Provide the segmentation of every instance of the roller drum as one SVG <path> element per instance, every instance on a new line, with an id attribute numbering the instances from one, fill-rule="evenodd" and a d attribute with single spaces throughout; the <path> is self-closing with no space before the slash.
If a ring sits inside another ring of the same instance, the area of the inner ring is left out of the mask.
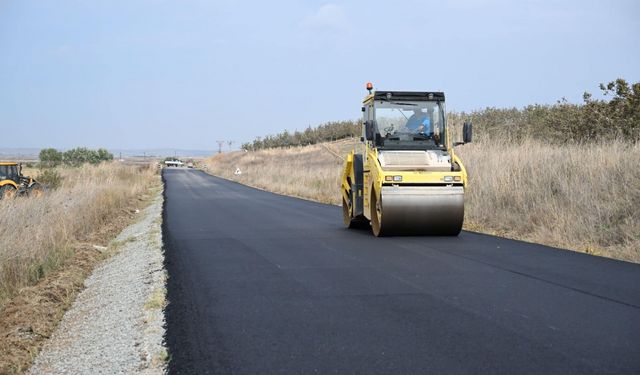
<path id="1" fill-rule="evenodd" d="M 458 235 L 462 227 L 464 216 L 464 188 L 460 186 L 382 186 L 379 219 L 380 227 L 380 235 Z"/>

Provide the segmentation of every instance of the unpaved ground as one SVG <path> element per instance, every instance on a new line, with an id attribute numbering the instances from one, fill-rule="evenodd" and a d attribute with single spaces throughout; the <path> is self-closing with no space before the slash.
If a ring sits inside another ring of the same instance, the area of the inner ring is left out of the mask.
<path id="1" fill-rule="evenodd" d="M 163 374 L 168 356 L 163 340 L 166 273 L 163 268 L 163 259 L 161 229 L 162 197 L 158 197 L 143 213 L 143 219 L 125 229 L 106 251 L 112 251 L 116 254 L 99 266 L 85 282 L 86 289 L 80 293 L 73 306 L 65 315 L 58 328 L 43 348 L 28 374 Z"/>

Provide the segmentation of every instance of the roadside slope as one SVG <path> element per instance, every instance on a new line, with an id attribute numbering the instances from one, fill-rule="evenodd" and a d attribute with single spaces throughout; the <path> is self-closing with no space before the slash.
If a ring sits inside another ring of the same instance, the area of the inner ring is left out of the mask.
<path id="1" fill-rule="evenodd" d="M 110 374 L 121 373 L 160 374 L 165 372 L 164 366 L 168 355 L 163 343 L 164 329 L 165 281 L 167 277 L 163 267 L 162 239 L 161 233 L 162 198 L 159 194 L 152 204 L 144 210 L 139 221 L 123 230 L 107 250 L 115 254 L 98 267 L 85 282 L 86 287 L 78 296 L 71 309 L 66 312 L 59 326 L 44 346 L 30 370 L 29 374 L 92 374 L 99 373 Z"/>

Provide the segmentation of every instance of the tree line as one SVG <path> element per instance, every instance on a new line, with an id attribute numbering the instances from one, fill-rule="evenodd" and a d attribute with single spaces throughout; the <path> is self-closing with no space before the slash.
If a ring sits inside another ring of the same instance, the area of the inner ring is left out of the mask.
<path id="1" fill-rule="evenodd" d="M 95 150 L 83 147 L 79 147 L 62 152 L 54 148 L 50 148 L 42 149 L 39 154 L 40 166 L 46 168 L 51 168 L 60 165 L 76 166 L 76 167 L 86 163 L 94 164 L 98 164 L 105 161 L 109 161 L 113 160 L 113 154 L 102 148 Z"/>
<path id="2" fill-rule="evenodd" d="M 583 103 L 571 104 L 564 98 L 551 105 L 534 104 L 521 108 L 495 108 L 491 107 L 471 112 L 449 112 L 448 117 L 449 124 L 460 126 L 464 121 L 471 120 L 474 125 L 476 139 L 500 139 L 518 142 L 528 138 L 554 143 L 580 143 L 618 139 L 623 139 L 634 142 L 640 141 L 640 82 L 631 85 L 622 78 L 598 86 L 604 99 L 596 99 L 588 92 L 583 93 Z M 242 145 L 242 149 L 249 150 L 307 145 L 361 135 L 361 121 L 336 121 L 326 123 L 314 128 L 309 127 L 302 132 L 296 131 L 292 133 L 285 130 L 281 133 L 264 137 Z"/>
<path id="3" fill-rule="evenodd" d="M 477 139 L 504 139 L 517 142 L 526 139 L 535 139 L 552 143 L 583 143 L 621 139 L 633 142 L 640 141 L 640 83 L 629 84 L 622 78 L 599 86 L 604 99 L 594 99 L 592 94 L 588 92 L 583 93 L 583 102 L 579 104 L 568 103 L 564 98 L 551 105 L 530 105 L 521 109 L 515 108 L 500 109 L 490 108 L 471 112 L 449 113 L 449 121 L 453 120 L 457 125 L 465 120 L 472 120 Z"/>
<path id="4" fill-rule="evenodd" d="M 310 126 L 302 132 L 298 131 L 291 133 L 285 130 L 281 133 L 274 135 L 269 135 L 263 138 L 259 137 L 252 142 L 245 143 L 241 145 L 241 149 L 254 151 L 262 149 L 284 147 L 309 145 L 329 141 L 347 138 L 349 137 L 360 136 L 362 130 L 360 121 L 346 120 L 348 121 L 340 121 L 328 122 L 313 128 Z"/>

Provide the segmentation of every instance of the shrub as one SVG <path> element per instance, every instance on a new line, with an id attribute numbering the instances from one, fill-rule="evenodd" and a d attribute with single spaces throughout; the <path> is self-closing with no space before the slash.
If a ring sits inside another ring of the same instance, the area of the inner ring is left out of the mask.
<path id="1" fill-rule="evenodd" d="M 44 169 L 39 174 L 36 179 L 38 182 L 51 189 L 57 189 L 61 185 L 63 177 L 54 169 Z"/>
<path id="2" fill-rule="evenodd" d="M 94 164 L 98 164 L 104 161 L 109 161 L 113 160 L 113 155 L 105 149 L 92 150 L 84 147 L 79 147 L 64 152 L 62 155 L 63 162 L 67 165 L 74 166 L 79 166 L 86 163 Z"/>
<path id="3" fill-rule="evenodd" d="M 101 148 L 97 150 L 97 157 L 100 162 L 103 161 L 112 161 L 114 157 L 113 158 L 113 154 L 112 154 L 105 149 L 103 148 Z"/>

